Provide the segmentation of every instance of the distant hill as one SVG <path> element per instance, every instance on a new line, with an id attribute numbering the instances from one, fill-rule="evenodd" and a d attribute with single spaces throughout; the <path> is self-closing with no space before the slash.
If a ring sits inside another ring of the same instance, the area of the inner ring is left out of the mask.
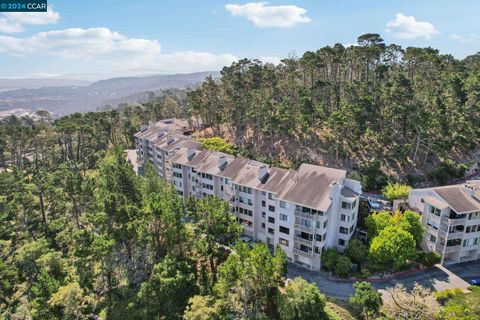
<path id="1" fill-rule="evenodd" d="M 91 81 L 78 80 L 74 79 L 68 79 L 46 78 L 23 78 L 21 79 L 0 79 L 0 92 L 19 89 L 32 89 L 44 87 L 74 86 L 83 86 L 87 85 L 91 83 Z"/>
<path id="2" fill-rule="evenodd" d="M 52 79 L 36 79 L 41 87 L 37 88 L 27 88 L 0 92 L 0 111 L 4 111 L 19 108 L 30 110 L 34 110 L 45 109 L 58 115 L 67 114 L 75 112 L 84 112 L 93 111 L 108 104 L 112 105 L 112 102 L 118 103 L 135 103 L 134 98 L 138 97 L 140 102 L 147 96 L 146 92 L 153 92 L 169 88 L 183 89 L 197 85 L 203 81 L 207 76 L 211 75 L 216 78 L 219 77 L 219 72 L 215 71 L 209 72 L 202 72 L 187 74 L 159 75 L 139 77 L 123 77 L 97 81 L 87 85 L 73 85 L 65 80 L 54 80 L 57 81 L 62 81 L 61 87 L 53 85 Z M 47 85 L 41 85 L 41 80 L 45 80 Z M 19 80 L 20 85 L 23 83 Z"/>

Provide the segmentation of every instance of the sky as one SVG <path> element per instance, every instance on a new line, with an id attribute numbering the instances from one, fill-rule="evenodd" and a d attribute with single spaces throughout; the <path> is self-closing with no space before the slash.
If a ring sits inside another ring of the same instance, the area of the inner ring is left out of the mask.
<path id="1" fill-rule="evenodd" d="M 154 70 L 160 73 L 184 73 L 219 69 L 240 58 L 256 58 L 275 63 L 288 56 L 300 56 L 306 51 L 337 43 L 354 45 L 358 36 L 365 33 L 379 33 L 387 43 L 395 43 L 404 46 L 432 47 L 461 59 L 480 50 L 480 0 L 330 0 L 249 2 L 209 0 L 135 0 L 131 1 L 97 0 L 48 0 L 49 10 L 45 13 L 0 13 L 0 78 L 41 77 L 89 73 L 110 73 L 122 70 Z"/>

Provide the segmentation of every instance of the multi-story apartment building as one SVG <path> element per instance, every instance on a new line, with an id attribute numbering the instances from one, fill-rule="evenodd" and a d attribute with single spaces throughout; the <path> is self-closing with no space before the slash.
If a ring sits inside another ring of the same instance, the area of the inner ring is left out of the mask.
<path id="1" fill-rule="evenodd" d="M 424 250 L 436 252 L 441 255 L 441 264 L 450 264 L 480 259 L 480 179 L 463 184 L 433 188 L 415 189 L 410 192 L 408 200 L 409 206 L 421 214 L 422 222 L 426 229 L 426 233 L 421 245 Z"/>
<path id="2" fill-rule="evenodd" d="M 321 267 L 321 253 L 324 248 L 333 247 L 340 251 L 344 250 L 356 227 L 361 186 L 359 182 L 346 178 L 346 171 L 307 164 L 302 164 L 297 171 L 273 167 L 260 162 L 215 151 L 203 150 L 200 144 L 182 133 L 175 132 L 175 128 L 153 125 L 135 135 L 140 165 L 148 160 L 152 162 L 159 175 L 173 184 L 179 195 L 185 199 L 189 196 L 200 198 L 210 195 L 215 195 L 230 203 L 230 208 L 244 228 L 243 234 L 256 241 L 263 241 L 273 249 L 280 245 L 286 253 L 289 260 L 317 270 Z M 175 123 L 176 119 L 169 119 L 169 123 Z"/>

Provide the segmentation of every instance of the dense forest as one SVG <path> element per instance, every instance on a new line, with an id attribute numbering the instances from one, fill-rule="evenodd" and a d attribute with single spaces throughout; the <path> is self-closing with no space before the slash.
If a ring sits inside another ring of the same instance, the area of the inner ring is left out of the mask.
<path id="1" fill-rule="evenodd" d="M 472 161 L 472 155 L 479 152 L 480 124 L 480 54 L 460 60 L 431 48 L 401 47 L 394 44 L 386 44 L 378 34 L 366 34 L 359 37 L 357 45 L 348 47 L 338 44 L 321 48 L 314 52 L 305 52 L 300 58 L 292 57 L 284 60 L 278 65 L 264 64 L 260 61 L 244 59 L 222 69 L 220 83 L 209 78 L 197 89 L 188 93 L 188 113 L 202 120 L 207 135 L 223 135 L 236 144 L 252 153 L 294 164 L 309 162 L 350 169 L 371 177 L 363 180 L 366 189 L 378 189 L 389 179 L 405 180 L 411 184 L 433 181 L 444 184 L 452 178 L 461 176 Z"/>

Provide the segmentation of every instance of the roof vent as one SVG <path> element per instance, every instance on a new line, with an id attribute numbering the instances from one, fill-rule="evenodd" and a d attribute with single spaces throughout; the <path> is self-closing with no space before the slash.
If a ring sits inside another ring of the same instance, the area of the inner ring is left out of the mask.
<path id="1" fill-rule="evenodd" d="M 258 179 L 263 182 L 267 177 L 268 173 L 268 167 L 266 166 L 261 166 L 258 170 Z"/>
<path id="2" fill-rule="evenodd" d="M 146 124 L 140 126 L 142 127 L 140 128 L 141 132 L 143 132 L 147 130 L 148 129 L 148 125 L 144 125 Z"/>
<path id="3" fill-rule="evenodd" d="M 160 138 L 166 133 L 162 131 L 157 134 L 157 138 Z"/>
<path id="4" fill-rule="evenodd" d="M 225 156 L 220 156 L 218 160 L 218 166 L 219 170 L 223 171 L 225 168 L 227 164 L 227 160 Z"/>
<path id="5" fill-rule="evenodd" d="M 170 145 L 174 140 L 174 138 L 172 134 L 169 134 L 167 137 L 167 145 Z"/>
<path id="6" fill-rule="evenodd" d="M 189 148 L 187 151 L 187 158 L 189 161 L 192 160 L 196 153 L 196 150 L 192 148 Z"/>

